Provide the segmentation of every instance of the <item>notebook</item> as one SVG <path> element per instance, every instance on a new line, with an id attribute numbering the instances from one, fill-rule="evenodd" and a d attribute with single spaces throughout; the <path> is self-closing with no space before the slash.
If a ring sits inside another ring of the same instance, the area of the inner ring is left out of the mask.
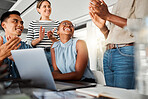
<path id="1" fill-rule="evenodd" d="M 76 91 L 82 93 L 97 97 L 97 98 L 102 99 L 140 99 L 139 94 L 138 95 L 136 90 L 130 90 L 122 88 L 113 87 L 105 86 L 99 84 L 95 87 L 87 88 L 76 89 Z M 147 98 L 142 98 L 145 99 Z"/>
<path id="2" fill-rule="evenodd" d="M 32 49 L 28 49 L 12 50 L 11 52 L 17 68 L 20 75 L 21 79 L 25 80 L 29 79 L 32 80 L 33 84 L 40 87 L 47 88 L 47 89 L 59 91 L 66 90 L 81 88 L 88 87 L 96 86 L 96 83 L 78 82 L 80 81 L 74 82 L 76 81 L 68 82 L 61 82 L 57 81 L 55 82 L 52 75 L 50 68 L 48 64 L 48 62 L 43 48 L 34 48 Z"/>

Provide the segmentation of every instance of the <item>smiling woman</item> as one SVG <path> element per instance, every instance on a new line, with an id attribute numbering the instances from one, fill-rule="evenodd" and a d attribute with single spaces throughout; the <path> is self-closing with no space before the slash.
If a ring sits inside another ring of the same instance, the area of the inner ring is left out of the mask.
<path id="1" fill-rule="evenodd" d="M 83 40 L 73 39 L 72 37 L 74 32 L 74 28 L 72 23 L 70 21 L 66 20 L 64 21 L 62 21 L 58 28 L 57 34 L 60 36 L 60 41 L 54 43 L 51 49 L 51 51 L 52 61 L 54 69 L 53 73 L 52 73 L 55 80 L 77 80 L 84 81 L 95 82 L 95 79 L 93 74 L 89 67 L 90 66 L 89 64 L 88 53 L 86 44 Z"/>
<path id="2" fill-rule="evenodd" d="M 34 47 L 40 48 L 44 48 L 45 50 L 45 51 L 49 65 L 50 65 L 51 71 L 53 70 L 52 64 L 51 63 L 51 59 L 50 48 L 53 42 L 57 41 L 59 38 L 57 34 L 55 29 L 53 28 L 57 28 L 59 24 L 59 22 L 54 20 L 50 19 L 51 9 L 52 11 L 51 7 L 51 3 L 47 0 L 39 0 L 37 3 L 36 11 L 37 9 L 37 11 L 41 16 L 39 20 L 33 20 L 29 25 L 27 36 L 27 40 L 28 44 L 32 45 Z M 52 30 L 54 31 L 54 33 L 47 37 L 47 32 L 51 32 L 49 31 Z"/>

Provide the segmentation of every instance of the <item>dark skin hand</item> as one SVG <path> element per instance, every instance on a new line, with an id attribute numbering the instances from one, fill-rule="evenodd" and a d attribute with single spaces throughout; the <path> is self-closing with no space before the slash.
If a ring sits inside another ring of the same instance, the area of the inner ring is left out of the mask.
<path id="1" fill-rule="evenodd" d="M 123 27 L 127 26 L 127 19 L 123 18 L 119 16 L 114 15 L 110 13 L 106 4 L 103 0 L 90 0 L 91 2 L 90 1 L 90 6 L 89 6 L 92 11 L 90 12 L 94 11 L 92 12 L 94 13 L 100 17 L 101 19 L 111 22 L 116 25 L 122 28 L 125 28 Z"/>
<path id="2" fill-rule="evenodd" d="M 107 38 L 109 31 L 106 25 L 105 24 L 106 22 L 107 21 L 101 18 L 96 14 L 95 13 L 89 6 L 90 13 L 89 11 L 89 14 L 90 16 L 95 25 L 100 29 L 103 34 L 104 34 L 105 38 Z"/>
<path id="3" fill-rule="evenodd" d="M 52 31 L 50 30 L 51 31 L 47 31 L 47 35 L 48 37 L 53 43 L 58 41 L 54 36 L 53 34 L 56 29 L 55 27 Z"/>

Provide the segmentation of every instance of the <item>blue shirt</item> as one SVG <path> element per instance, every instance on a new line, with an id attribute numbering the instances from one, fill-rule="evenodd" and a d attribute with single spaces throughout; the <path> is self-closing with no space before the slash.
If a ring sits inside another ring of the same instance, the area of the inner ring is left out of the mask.
<path id="1" fill-rule="evenodd" d="M 10 73 L 8 77 L 8 78 L 12 77 L 10 78 L 19 78 L 20 77 L 18 71 L 16 67 L 15 62 L 14 62 L 8 58 L 7 57 L 4 61 L 4 63 L 9 65 L 9 71 Z M 21 46 L 17 49 L 24 49 L 33 48 L 31 46 L 26 44 L 26 43 L 21 41 L 20 44 L 21 42 Z M 7 42 L 5 37 L 3 37 L 3 44 Z"/>
<path id="2" fill-rule="evenodd" d="M 75 66 L 77 57 L 76 44 L 77 40 L 71 39 L 69 41 L 64 44 L 60 41 L 54 43 L 52 47 L 53 49 L 54 47 L 56 62 L 56 64 L 58 68 L 61 72 L 62 73 L 64 74 L 65 73 L 75 72 Z M 88 62 L 87 66 L 83 75 L 81 79 L 82 80 L 84 80 L 86 78 L 94 79 L 94 76 L 92 72 L 89 67 L 90 67 L 89 62 Z"/>

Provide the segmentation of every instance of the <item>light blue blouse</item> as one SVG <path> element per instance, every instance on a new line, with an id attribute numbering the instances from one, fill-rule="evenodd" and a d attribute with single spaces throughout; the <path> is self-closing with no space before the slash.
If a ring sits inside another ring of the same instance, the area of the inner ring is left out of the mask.
<path id="1" fill-rule="evenodd" d="M 53 49 L 54 47 L 56 62 L 56 64 L 58 68 L 61 72 L 61 73 L 65 74 L 63 73 L 68 73 L 76 71 L 75 70 L 75 65 L 77 56 L 76 47 L 76 43 L 78 40 L 79 39 L 74 40 L 76 39 L 70 39 L 69 41 L 64 44 L 60 41 L 54 43 L 52 47 Z M 82 80 L 86 79 L 84 78 L 89 78 L 94 79 L 94 74 L 93 76 L 92 70 L 91 72 L 89 65 L 90 67 L 89 63 L 89 61 L 87 65 L 87 66 L 83 75 L 81 79 Z"/>

